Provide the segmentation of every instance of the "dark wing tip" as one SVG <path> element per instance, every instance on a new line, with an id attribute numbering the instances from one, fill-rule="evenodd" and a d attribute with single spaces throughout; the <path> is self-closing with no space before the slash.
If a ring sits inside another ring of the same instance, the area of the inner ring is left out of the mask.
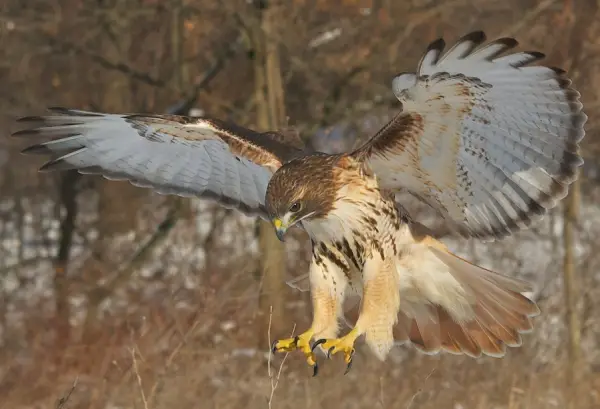
<path id="1" fill-rule="evenodd" d="M 462 59 L 467 57 L 478 47 L 485 41 L 486 37 L 485 33 L 482 31 L 475 31 L 465 35 L 458 40 L 451 49 L 448 53 L 449 54 L 456 48 L 460 46 L 466 44 L 468 47 L 457 57 Z"/>
<path id="2" fill-rule="evenodd" d="M 39 172 L 43 173 L 47 173 L 55 170 L 56 169 L 60 169 L 60 165 L 62 161 L 63 164 L 65 162 L 60 159 L 55 159 L 57 160 L 52 160 L 45 163 L 39 168 Z"/>
<path id="3" fill-rule="evenodd" d="M 16 119 L 16 122 L 40 122 L 44 121 L 44 117 L 42 116 L 24 116 Z"/>
<path id="4" fill-rule="evenodd" d="M 430 43 L 425 52 L 425 54 L 426 54 L 433 50 L 437 51 L 441 53 L 445 47 L 446 44 L 444 39 L 443 38 L 439 38 Z"/>
<path id="5" fill-rule="evenodd" d="M 518 40 L 514 38 L 510 37 L 504 37 L 497 39 L 493 42 L 496 44 L 501 44 L 505 47 L 504 51 L 517 47 L 519 44 Z"/>
<path id="6" fill-rule="evenodd" d="M 56 171 L 61 171 L 77 169 L 78 167 L 72 164 L 65 160 L 64 161 L 64 157 L 57 158 L 49 161 L 45 163 L 39 168 L 39 172 L 46 173 Z"/>
<path id="7" fill-rule="evenodd" d="M 26 148 L 22 149 L 20 153 L 23 154 L 49 154 L 53 152 L 48 147 L 43 144 L 36 144 L 38 145 L 33 145 Z"/>
<path id="8" fill-rule="evenodd" d="M 481 30 L 477 30 L 469 33 L 460 38 L 457 42 L 457 44 L 460 43 L 468 41 L 473 43 L 476 45 L 478 45 L 482 43 L 486 40 L 486 36 L 485 32 Z"/>
<path id="9" fill-rule="evenodd" d="M 43 132 L 38 128 L 34 128 L 32 129 L 25 129 L 13 132 L 10 137 L 28 137 L 41 134 Z"/>
<path id="10" fill-rule="evenodd" d="M 543 52 L 535 51 L 527 51 L 526 54 L 527 54 L 534 58 L 535 59 L 531 61 L 533 62 L 534 61 L 540 60 L 545 58 L 546 56 Z"/>
<path id="11" fill-rule="evenodd" d="M 468 50 L 466 50 L 460 58 L 463 58 L 467 55 L 472 52 L 473 49 L 485 41 L 486 36 L 483 31 L 474 31 L 467 34 L 460 38 L 451 48 L 451 50 L 455 49 L 457 46 L 466 42 L 471 43 L 471 45 Z M 446 45 L 444 38 L 439 38 L 432 42 L 431 42 L 422 56 L 418 66 L 417 72 L 421 72 L 421 67 L 424 60 L 432 51 L 435 51 L 435 55 L 431 63 L 433 65 L 437 64 L 442 53 Z"/>

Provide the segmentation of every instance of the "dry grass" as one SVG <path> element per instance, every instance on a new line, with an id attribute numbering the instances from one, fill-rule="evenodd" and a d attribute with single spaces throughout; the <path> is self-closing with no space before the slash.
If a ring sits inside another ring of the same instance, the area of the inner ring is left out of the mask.
<path id="1" fill-rule="evenodd" d="M 533 364 L 536 352 L 531 346 L 537 334 L 526 335 L 524 347 L 510 350 L 506 358 L 474 360 L 455 356 L 424 356 L 407 347 L 396 348 L 386 363 L 377 362 L 364 348 L 359 348 L 353 370 L 344 377 L 344 364 L 340 359 L 323 362 L 318 377 L 312 378 L 312 372 L 300 354 L 270 356 L 266 345 L 252 355 L 255 336 L 254 310 L 241 301 L 233 315 L 229 307 L 200 308 L 196 313 L 170 312 L 155 308 L 117 319 L 105 320 L 94 334 L 88 334 L 87 341 L 71 342 L 61 347 L 51 334 L 44 319 L 27 321 L 27 338 L 12 346 L 13 350 L 2 349 L 0 365 L 0 408 L 95 408 L 264 408 L 368 408 L 474 408 L 541 409 L 566 407 L 563 354 L 558 353 L 554 362 L 545 366 Z M 600 403 L 598 392 L 600 381 L 598 374 L 588 374 L 581 379 L 578 409 L 597 408 Z M 308 310 L 301 310 L 295 315 L 290 313 L 290 330 L 307 326 Z M 221 322 L 233 319 L 234 329 L 222 329 Z M 288 334 L 269 334 L 274 338 Z"/>

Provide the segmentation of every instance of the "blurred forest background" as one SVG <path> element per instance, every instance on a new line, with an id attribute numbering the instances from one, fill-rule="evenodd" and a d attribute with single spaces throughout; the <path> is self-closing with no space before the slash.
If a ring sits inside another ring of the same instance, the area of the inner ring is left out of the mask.
<path id="1" fill-rule="evenodd" d="M 598 140 L 600 97 L 600 18 L 598 0 L 39 0 L 2 0 L 0 12 L 0 408 L 364 408 L 538 409 L 600 408 L 600 230 Z M 428 43 L 442 35 L 448 44 L 477 28 L 485 30 L 489 39 L 515 35 L 524 50 L 538 50 L 548 54 L 545 62 L 569 70 L 590 118 L 582 149 L 586 161 L 578 188 L 540 223 L 510 239 L 491 244 L 445 239 L 455 251 L 484 266 L 533 281 L 542 312 L 521 348 L 509 349 L 504 360 L 422 355 L 410 347 L 397 347 L 384 364 L 359 347 L 353 371 L 344 377 L 342 359 L 324 362 L 318 377 L 314 379 L 301 354 L 268 356 L 269 340 L 306 328 L 311 316 L 309 294 L 285 283 L 306 273 L 310 254 L 305 233 L 296 230 L 283 248 L 264 224 L 204 200 L 162 196 L 130 185 L 72 173 L 38 174 L 42 159 L 18 154 L 26 142 L 7 138 L 16 129 L 15 117 L 42 113 L 48 105 L 114 112 L 165 112 L 215 116 L 261 130 L 292 127 L 313 147 L 331 152 L 350 148 L 379 128 L 399 107 L 390 87 L 393 74 L 413 70 Z"/>

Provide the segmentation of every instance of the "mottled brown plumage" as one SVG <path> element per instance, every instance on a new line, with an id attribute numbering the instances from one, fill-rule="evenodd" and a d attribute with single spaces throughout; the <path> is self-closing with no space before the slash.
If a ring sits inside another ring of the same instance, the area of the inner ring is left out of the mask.
<path id="1" fill-rule="evenodd" d="M 268 186 L 266 196 L 267 211 L 271 218 L 285 215 L 293 203 L 301 203 L 301 209 L 298 214 L 298 218 L 304 217 L 309 214 L 316 218 L 324 217 L 330 212 L 335 200 L 339 184 L 335 174 L 335 168 L 341 159 L 340 155 L 313 154 L 298 158 L 286 163 L 273 175 Z"/>

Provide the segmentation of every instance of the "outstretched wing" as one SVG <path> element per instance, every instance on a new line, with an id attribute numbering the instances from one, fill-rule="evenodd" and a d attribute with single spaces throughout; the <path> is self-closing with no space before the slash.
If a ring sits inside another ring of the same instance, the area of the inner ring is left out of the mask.
<path id="1" fill-rule="evenodd" d="M 517 45 L 516 40 L 509 38 L 500 39 L 479 48 L 486 37 L 481 31 L 464 36 L 445 55 L 441 55 L 444 47 L 443 39 L 432 43 L 421 59 L 416 74 L 402 74 L 393 79 L 393 91 L 403 106 L 403 111 L 353 154 L 363 160 L 379 178 L 381 187 L 392 192 L 408 191 L 431 206 L 457 231 L 466 237 L 471 236 L 489 240 L 506 236 L 537 219 L 567 194 L 568 187 L 577 177 L 576 169 L 584 163 L 578 152 L 578 144 L 584 135 L 583 126 L 587 118 L 579 101 L 579 95 L 563 71 L 546 67 L 527 65 L 544 57 L 537 52 L 522 52 L 500 56 Z"/>
<path id="2" fill-rule="evenodd" d="M 52 115 L 20 118 L 19 122 L 42 123 L 40 127 L 33 127 L 16 132 L 12 136 L 38 136 L 52 139 L 28 148 L 22 152 L 29 154 L 52 154 L 54 158 L 41 167 L 41 171 L 76 169 L 81 173 L 100 174 L 109 179 L 128 180 L 134 185 L 151 188 L 160 193 L 211 198 L 230 208 L 236 208 L 247 214 L 255 214 L 265 218 L 264 203 L 267 186 L 272 174 L 287 160 L 300 152 L 296 143 L 284 143 L 278 133 L 261 133 L 213 119 L 197 118 L 169 115 L 145 115 L 139 114 L 123 115 L 98 113 L 60 108 L 51 108 Z"/>

